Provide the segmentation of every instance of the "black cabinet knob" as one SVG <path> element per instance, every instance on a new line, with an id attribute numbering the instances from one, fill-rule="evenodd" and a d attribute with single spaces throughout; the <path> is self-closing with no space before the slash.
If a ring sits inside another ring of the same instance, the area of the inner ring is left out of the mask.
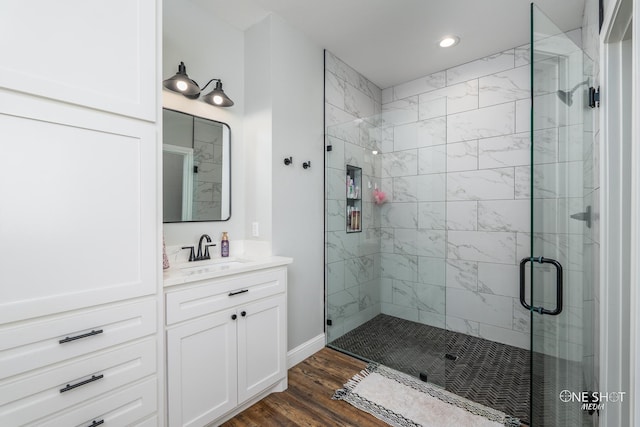
<path id="1" fill-rule="evenodd" d="M 245 312 L 247 311 L 242 311 L 241 314 L 242 317 L 245 317 L 247 313 Z"/>
<path id="2" fill-rule="evenodd" d="M 237 315 L 235 314 L 234 313 L 231 317 L 232 320 L 236 320 L 237 319 Z"/>

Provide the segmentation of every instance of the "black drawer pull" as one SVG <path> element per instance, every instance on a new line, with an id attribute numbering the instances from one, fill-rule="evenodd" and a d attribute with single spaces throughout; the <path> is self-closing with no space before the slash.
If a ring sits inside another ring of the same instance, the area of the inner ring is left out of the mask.
<path id="1" fill-rule="evenodd" d="M 59 343 L 62 344 L 73 341 L 91 336 L 96 335 L 103 333 L 103 329 L 98 329 L 100 330 L 92 330 L 91 332 L 72 337 L 66 337 L 65 339 L 59 340 Z"/>
<path id="2" fill-rule="evenodd" d="M 104 420 L 102 419 L 97 421 L 95 420 L 88 426 L 86 427 L 93 427 L 104 424 Z"/>
<path id="3" fill-rule="evenodd" d="M 94 375 L 89 379 L 85 380 L 73 385 L 67 384 L 67 386 L 61 389 L 60 388 L 60 393 L 64 393 L 65 392 L 87 384 L 98 380 L 103 378 L 105 376 L 102 374 L 98 375 Z"/>
<path id="4" fill-rule="evenodd" d="M 244 289 L 244 290 L 237 291 L 229 293 L 228 296 L 232 296 L 248 292 L 249 291 L 248 289 Z"/>

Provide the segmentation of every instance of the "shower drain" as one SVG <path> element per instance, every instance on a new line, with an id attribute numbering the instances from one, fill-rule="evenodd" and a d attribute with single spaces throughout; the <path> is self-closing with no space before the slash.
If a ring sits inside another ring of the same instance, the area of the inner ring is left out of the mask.
<path id="1" fill-rule="evenodd" d="M 451 354 L 447 353 L 446 355 L 445 353 L 445 358 L 452 361 L 455 361 L 459 358 L 457 357 L 459 356 Z"/>

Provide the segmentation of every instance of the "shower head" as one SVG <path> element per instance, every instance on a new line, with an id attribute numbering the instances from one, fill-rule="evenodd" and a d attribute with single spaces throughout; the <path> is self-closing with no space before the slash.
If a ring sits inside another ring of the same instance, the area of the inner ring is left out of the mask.
<path id="1" fill-rule="evenodd" d="M 561 101 L 565 104 L 570 107 L 571 106 L 573 101 L 572 99 L 573 91 L 569 92 L 570 91 L 557 90 L 557 95 Z"/>
<path id="2" fill-rule="evenodd" d="M 573 100 L 572 98 L 573 94 L 580 86 L 588 84 L 588 79 L 584 81 L 579 83 L 573 87 L 570 91 L 558 90 L 557 93 L 558 98 L 565 104 L 570 107 L 571 105 L 572 107 Z"/>

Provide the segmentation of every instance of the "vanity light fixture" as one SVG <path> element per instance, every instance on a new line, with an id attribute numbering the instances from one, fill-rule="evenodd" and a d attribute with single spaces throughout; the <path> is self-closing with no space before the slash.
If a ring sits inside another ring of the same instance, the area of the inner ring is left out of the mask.
<path id="1" fill-rule="evenodd" d="M 216 106 L 225 107 L 229 107 L 234 105 L 234 103 L 224 92 L 222 88 L 222 83 L 220 79 L 213 79 L 208 82 L 203 89 L 207 87 L 212 81 L 216 81 L 215 89 L 203 97 L 203 101 Z"/>
<path id="2" fill-rule="evenodd" d="M 200 89 L 196 82 L 189 78 L 186 72 L 186 67 L 182 61 L 178 67 L 178 72 L 172 77 L 168 79 L 164 80 L 163 85 L 168 89 L 182 94 L 186 96 L 190 96 L 199 95 Z"/>
<path id="3" fill-rule="evenodd" d="M 229 107 L 234 105 L 234 102 L 223 92 L 221 79 L 212 79 L 201 89 L 195 81 L 189 78 L 186 72 L 186 67 L 183 62 L 180 62 L 177 73 L 172 77 L 163 81 L 164 87 L 172 91 L 183 94 L 186 98 L 195 99 L 199 98 L 201 91 L 205 89 L 211 82 L 216 82 L 215 89 L 203 97 L 203 101 L 212 105 L 222 107 Z"/>
<path id="4" fill-rule="evenodd" d="M 460 38 L 456 36 L 452 35 L 450 35 L 443 37 L 439 42 L 439 46 L 445 48 L 454 46 L 458 44 L 460 40 Z"/>

